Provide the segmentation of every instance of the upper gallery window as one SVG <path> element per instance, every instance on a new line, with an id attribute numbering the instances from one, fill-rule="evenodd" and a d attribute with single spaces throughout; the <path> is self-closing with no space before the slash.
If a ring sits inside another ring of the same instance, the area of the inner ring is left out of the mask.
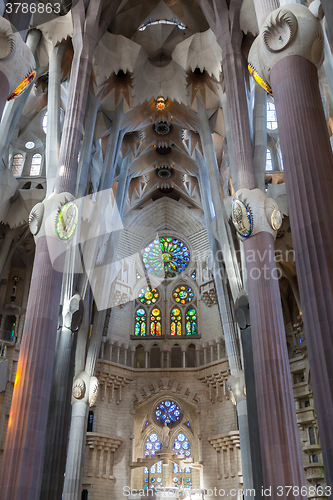
<path id="1" fill-rule="evenodd" d="M 42 161 L 42 155 L 37 153 L 38 154 L 34 154 L 32 158 L 30 170 L 30 176 L 39 176 L 40 174 L 41 167 Z"/>
<path id="2" fill-rule="evenodd" d="M 174 401 L 170 400 L 165 400 L 158 404 L 155 411 L 156 420 L 164 425 L 164 423 L 170 424 L 178 422 L 181 416 L 181 412 L 179 406 Z"/>
<path id="3" fill-rule="evenodd" d="M 23 164 L 23 155 L 18 153 L 14 155 L 13 158 L 11 169 L 13 176 L 18 177 L 21 175 L 22 168 Z"/>
<path id="4" fill-rule="evenodd" d="M 186 269 L 190 260 L 190 251 L 182 241 L 170 237 L 157 239 L 150 243 L 143 251 L 143 263 L 148 272 L 160 277 L 173 278 Z"/>
<path id="5" fill-rule="evenodd" d="M 274 103 L 268 100 L 267 103 L 267 127 L 269 130 L 273 130 L 277 129 L 278 125 L 275 107 Z"/>
<path id="6" fill-rule="evenodd" d="M 138 31 L 143 31 L 149 26 L 161 24 L 173 25 L 178 26 L 178 28 L 183 30 L 186 29 L 186 26 L 175 18 L 174 16 L 171 20 L 167 20 L 163 19 L 159 20 L 154 20 L 150 18 L 144 23 L 138 27 Z"/>

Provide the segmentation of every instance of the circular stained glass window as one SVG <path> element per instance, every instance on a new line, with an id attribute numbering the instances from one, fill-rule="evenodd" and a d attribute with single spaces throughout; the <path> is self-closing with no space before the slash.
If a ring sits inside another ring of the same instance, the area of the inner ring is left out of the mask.
<path id="1" fill-rule="evenodd" d="M 139 301 L 144 304 L 149 305 L 156 303 L 159 297 L 159 294 L 156 289 L 152 289 L 149 287 L 146 289 L 141 289 L 139 296 Z"/>
<path id="2" fill-rule="evenodd" d="M 174 300 L 179 303 L 182 304 L 188 303 L 192 301 L 194 294 L 192 288 L 184 285 L 183 285 L 176 288 L 173 293 Z"/>
<path id="3" fill-rule="evenodd" d="M 187 268 L 190 260 L 190 252 L 184 243 L 177 239 L 174 239 L 170 237 L 164 238 L 163 237 L 152 242 L 143 250 L 143 263 L 148 272 L 160 277 L 172 278 L 176 276 Z"/>
<path id="4" fill-rule="evenodd" d="M 181 416 L 181 412 L 179 407 L 174 401 L 167 400 L 160 403 L 156 408 L 155 413 L 156 419 L 164 425 L 164 423 L 171 424 L 169 423 L 174 423 L 178 422 Z"/>

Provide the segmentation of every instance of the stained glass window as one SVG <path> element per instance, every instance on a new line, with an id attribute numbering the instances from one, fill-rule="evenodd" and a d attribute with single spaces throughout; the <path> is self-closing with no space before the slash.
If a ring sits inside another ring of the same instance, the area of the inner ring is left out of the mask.
<path id="1" fill-rule="evenodd" d="M 153 336 L 161 336 L 161 313 L 159 309 L 158 308 L 154 308 L 151 313 L 150 320 L 150 335 Z"/>
<path id="2" fill-rule="evenodd" d="M 173 463 L 173 476 L 174 474 L 173 480 L 174 486 L 179 487 L 185 488 L 189 488 L 190 487 L 192 483 L 190 482 L 192 481 L 191 476 L 191 469 L 190 467 L 186 467 L 182 469 L 175 463 Z"/>
<path id="3" fill-rule="evenodd" d="M 155 413 L 156 419 L 164 425 L 164 423 L 174 423 L 178 422 L 181 416 L 181 412 L 179 406 L 173 401 L 169 400 L 165 400 L 160 403 L 156 408 Z"/>
<path id="4" fill-rule="evenodd" d="M 186 313 L 186 335 L 196 335 L 197 333 L 197 319 L 196 310 L 193 308 L 189 308 Z"/>
<path id="5" fill-rule="evenodd" d="M 171 314 L 171 335 L 173 336 L 182 334 L 181 314 L 181 312 L 177 307 L 172 309 Z"/>
<path id="6" fill-rule="evenodd" d="M 177 239 L 174 239 L 170 237 L 164 238 L 163 237 L 152 242 L 143 250 L 143 263 L 148 272 L 160 277 L 173 278 L 186 269 L 190 260 L 190 254 L 188 249 L 184 243 Z"/>
<path id="7" fill-rule="evenodd" d="M 146 326 L 147 322 L 146 313 L 144 309 L 143 308 L 139 308 L 136 312 L 135 321 L 135 336 L 145 336 L 146 334 Z"/>
<path id="8" fill-rule="evenodd" d="M 191 278 L 195 280 L 196 280 L 196 270 L 194 270 L 191 275 Z"/>
<path id="9" fill-rule="evenodd" d="M 181 285 L 174 290 L 173 295 L 175 301 L 181 304 L 184 304 L 189 302 L 192 301 L 194 294 L 192 288 L 184 285 Z"/>
<path id="10" fill-rule="evenodd" d="M 158 437 L 156 433 L 155 433 L 150 434 L 150 435 L 146 441 L 145 450 L 145 456 L 152 456 L 161 449 L 161 444 Z"/>
<path id="11" fill-rule="evenodd" d="M 177 436 L 174 442 L 174 449 L 176 453 L 176 455 L 183 455 L 187 458 L 191 456 L 191 452 L 190 445 L 189 441 L 185 434 L 181 432 Z"/>
<path id="12" fill-rule="evenodd" d="M 144 304 L 149 305 L 156 303 L 159 297 L 159 294 L 156 289 L 152 289 L 149 287 L 146 289 L 141 289 L 139 296 L 139 301 Z"/>
<path id="13" fill-rule="evenodd" d="M 162 486 L 162 482 L 163 464 L 161 460 L 153 465 L 149 468 L 148 467 L 144 467 L 144 482 L 148 489 L 148 482 L 150 488 L 153 488 L 157 486 Z"/>

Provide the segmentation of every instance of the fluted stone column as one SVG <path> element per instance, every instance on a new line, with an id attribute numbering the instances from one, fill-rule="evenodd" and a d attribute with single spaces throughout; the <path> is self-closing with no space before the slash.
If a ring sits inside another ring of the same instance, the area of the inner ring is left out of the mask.
<path id="1" fill-rule="evenodd" d="M 333 238 L 332 230 L 333 212 L 332 194 L 333 190 L 333 158 L 320 94 L 316 67 L 303 57 L 289 56 L 278 62 L 273 68 L 271 74 L 271 83 L 274 94 L 284 166 L 284 171 L 293 239 L 296 256 L 296 265 L 310 366 L 312 384 L 321 442 L 327 484 L 333 487 L 333 429 L 332 425 L 333 403 Z"/>
<path id="2" fill-rule="evenodd" d="M 70 300 L 64 300 L 65 305 L 62 312 L 62 325 L 59 330 L 56 346 L 56 352 L 53 371 L 51 394 L 47 427 L 43 474 L 40 500 L 48 499 L 49 500 L 61 500 L 66 462 L 66 456 L 68 441 L 68 436 L 71 414 L 71 398 L 72 382 L 74 374 L 74 364 L 77 333 L 82 321 L 83 315 L 83 304 L 79 295 L 75 294 Z"/>
<path id="3" fill-rule="evenodd" d="M 280 6 L 281 0 L 254 0 L 254 5 L 257 19 L 259 28 L 260 30 L 266 19 L 269 14 Z M 292 1 L 288 0 L 288 3 L 292 3 Z"/>
<path id="4" fill-rule="evenodd" d="M 228 292 L 223 279 L 223 270 L 220 262 L 216 258 L 220 249 L 210 230 L 212 215 L 209 203 L 210 188 L 205 175 L 205 170 L 201 169 L 199 178 L 200 191 L 203 203 L 205 219 L 208 230 L 208 237 L 211 249 L 214 259 L 214 270 L 213 275 L 217 293 L 218 301 L 228 360 L 231 373 L 234 378 L 242 375 L 242 369 L 235 328 L 233 321 L 231 307 L 228 298 Z M 247 403 L 243 394 L 236 407 L 237 411 L 240 436 L 241 457 L 243 466 L 243 472 L 244 498 L 250 498 L 250 491 L 253 487 L 252 463 L 251 456 L 249 431 L 247 419 Z M 220 359 L 221 351 L 221 344 L 218 340 L 217 344 L 218 352 L 218 359 Z M 213 351 L 213 346 L 211 343 L 211 354 Z M 206 350 L 204 347 L 204 358 Z M 206 365 L 207 359 L 204 362 Z"/>
<path id="5" fill-rule="evenodd" d="M 275 489 L 279 486 L 288 485 L 302 486 L 305 482 L 294 403 L 280 296 L 278 282 L 274 277 L 276 270 L 274 258 L 274 235 L 266 229 L 243 241 L 246 260 L 255 367 L 255 377 L 261 381 L 256 387 L 261 445 L 261 451 L 264 457 L 263 463 L 264 481 L 265 486 Z M 206 0 L 200 0 L 207 19 L 222 49 L 222 58 L 229 112 L 230 126 L 233 140 L 234 156 L 238 187 L 253 190 L 255 186 L 255 176 L 252 157 L 252 149 L 243 73 L 243 63 L 241 51 L 242 34 L 239 23 L 240 0 L 231 0 L 229 4 L 224 0 L 219 1 L 213 0 L 214 13 Z M 270 422 L 276 422 L 277 414 L 279 419 L 275 428 Z M 281 498 L 288 498 L 285 489 Z M 253 269 L 257 273 L 254 277 Z"/>
<path id="6" fill-rule="evenodd" d="M 41 481 L 45 436 L 47 420 L 55 346 L 60 294 L 62 279 L 62 275 L 53 269 L 50 259 L 46 237 L 42 236 L 37 240 L 34 267 L 31 280 L 30 291 L 22 340 L 15 382 L 1 471 L 1 491 L 3 500 L 14 500 L 24 498 L 28 500 L 38 500 Z"/>

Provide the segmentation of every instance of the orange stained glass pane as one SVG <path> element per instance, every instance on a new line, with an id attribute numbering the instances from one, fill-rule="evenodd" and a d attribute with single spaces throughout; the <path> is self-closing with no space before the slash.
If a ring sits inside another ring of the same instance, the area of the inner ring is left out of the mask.
<path id="1" fill-rule="evenodd" d="M 153 336 L 155 336 L 155 322 L 151 322 L 150 329 L 150 334 Z"/>

